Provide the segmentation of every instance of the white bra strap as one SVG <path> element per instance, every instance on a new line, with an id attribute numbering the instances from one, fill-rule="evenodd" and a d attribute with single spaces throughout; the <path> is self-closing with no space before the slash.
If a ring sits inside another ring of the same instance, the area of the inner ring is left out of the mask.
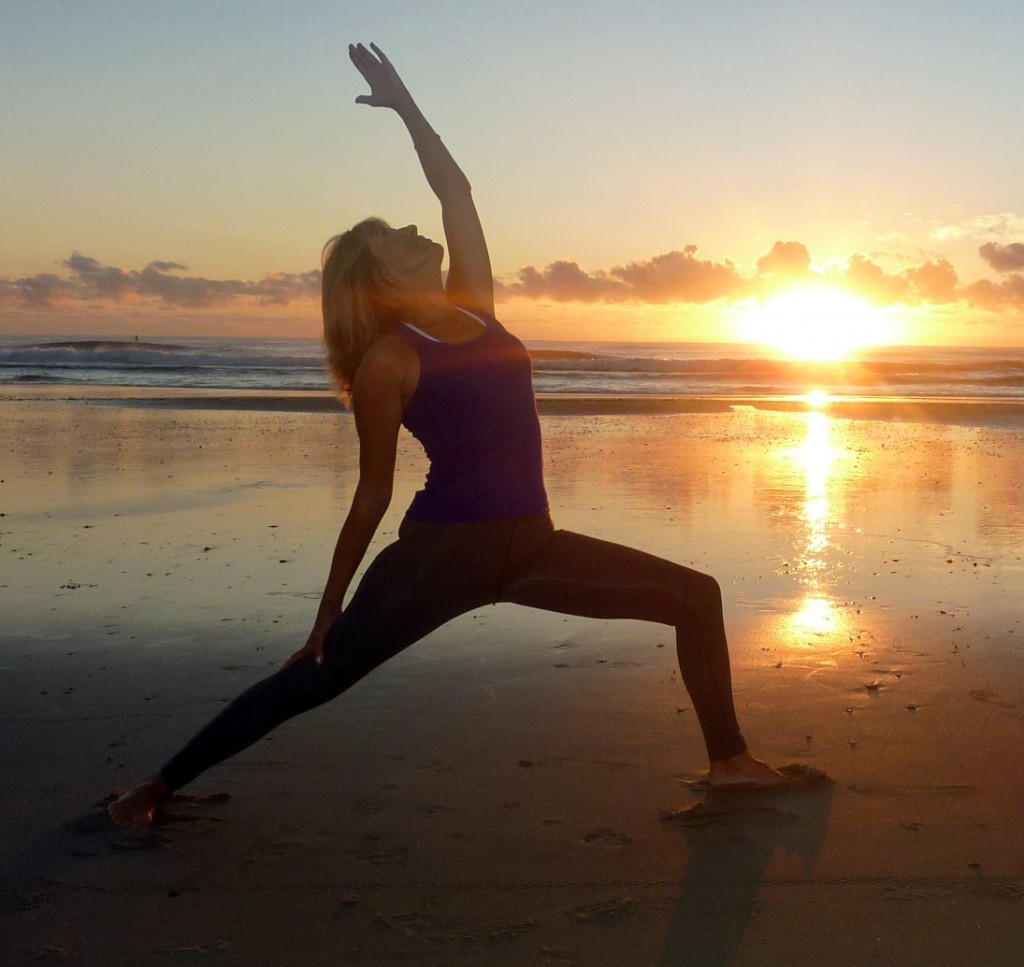
<path id="1" fill-rule="evenodd" d="M 482 318 L 472 311 L 460 306 L 456 306 L 457 309 L 476 321 L 485 328 L 487 327 L 487 322 Z"/>
<path id="2" fill-rule="evenodd" d="M 440 342 L 442 341 L 430 335 L 412 323 L 405 322 L 404 325 L 421 336 L 430 341 L 436 342 Z"/>
<path id="3" fill-rule="evenodd" d="M 443 341 L 431 335 L 412 323 L 408 322 L 402 323 L 410 329 L 430 341 L 437 342 L 443 342 Z M 469 316 L 486 329 L 487 324 L 486 321 L 470 311 L 461 307 L 455 307 L 460 311 Z"/>

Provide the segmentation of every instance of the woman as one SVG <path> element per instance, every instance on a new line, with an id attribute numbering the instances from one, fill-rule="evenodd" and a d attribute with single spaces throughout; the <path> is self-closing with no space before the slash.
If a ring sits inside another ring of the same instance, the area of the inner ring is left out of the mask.
<path id="1" fill-rule="evenodd" d="M 408 129 L 428 183 L 440 201 L 450 262 L 447 279 L 442 281 L 443 246 L 419 235 L 413 225 L 398 230 L 372 218 L 330 241 L 324 251 L 322 300 L 327 361 L 343 398 L 351 402 L 360 443 L 359 477 L 352 504 L 341 530 L 315 623 L 306 644 L 276 673 L 243 693 L 154 775 L 107 806 L 113 820 L 124 825 L 147 825 L 161 800 L 211 766 L 249 746 L 286 719 L 332 699 L 389 658 L 455 616 L 499 600 L 591 617 L 645 619 L 675 626 L 680 669 L 706 739 L 712 785 L 778 783 L 781 775 L 748 753 L 735 716 L 720 592 L 714 578 L 638 551 L 553 528 L 543 484 L 540 435 L 527 352 L 493 317 L 493 280 L 487 247 L 467 179 L 423 116 L 390 62 L 376 46 L 350 45 L 349 55 L 371 89 L 356 102 L 394 110 Z M 345 593 L 391 500 L 399 427 L 404 424 L 423 444 L 431 463 L 426 481 L 408 510 L 397 539 L 371 563 L 346 609 Z"/>

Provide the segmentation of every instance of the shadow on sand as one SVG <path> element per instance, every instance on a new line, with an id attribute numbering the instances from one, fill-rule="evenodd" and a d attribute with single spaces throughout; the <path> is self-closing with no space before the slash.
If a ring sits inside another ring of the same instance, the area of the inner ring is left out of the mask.
<path id="1" fill-rule="evenodd" d="M 740 947 L 774 852 L 779 847 L 802 858 L 805 876 L 811 873 L 826 832 L 835 783 L 823 773 L 800 765 L 782 768 L 791 781 L 784 786 L 770 789 L 707 789 L 703 799 L 692 806 L 662 816 L 664 821 L 680 829 L 687 837 L 691 853 L 659 963 L 661 967 L 724 967 L 733 963 Z"/>

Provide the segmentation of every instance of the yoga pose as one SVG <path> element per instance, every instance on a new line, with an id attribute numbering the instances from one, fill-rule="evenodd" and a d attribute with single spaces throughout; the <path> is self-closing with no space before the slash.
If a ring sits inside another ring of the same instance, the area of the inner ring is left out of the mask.
<path id="1" fill-rule="evenodd" d="M 342 397 L 352 405 L 360 446 L 358 485 L 338 539 L 323 596 L 308 641 L 275 673 L 237 697 L 155 774 L 108 805 L 111 818 L 123 825 L 147 825 L 160 801 L 215 764 L 249 746 L 285 720 L 334 698 L 388 659 L 461 613 L 501 601 L 587 617 L 644 619 L 675 627 L 679 666 L 707 744 L 711 785 L 782 782 L 780 774 L 749 754 L 735 714 L 720 590 L 713 577 L 637 550 L 553 528 L 542 477 L 541 437 L 532 387 L 530 360 L 522 344 L 494 318 L 492 266 L 468 180 L 419 110 L 393 66 L 377 47 L 349 46 L 349 56 L 371 88 L 356 102 L 394 110 L 406 125 L 430 187 L 440 201 L 450 264 L 446 281 L 441 270 L 444 249 L 411 226 L 396 230 L 377 218 L 366 220 L 328 242 L 323 257 L 322 304 L 327 362 Z M 397 538 L 369 565 L 347 607 L 343 599 L 391 499 L 399 429 L 404 424 L 421 442 L 431 463 L 424 485 L 409 506 Z"/>

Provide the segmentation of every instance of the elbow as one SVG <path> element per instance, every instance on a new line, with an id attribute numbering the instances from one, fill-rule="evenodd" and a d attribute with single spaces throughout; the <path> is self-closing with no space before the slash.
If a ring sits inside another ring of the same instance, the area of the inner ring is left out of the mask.
<path id="1" fill-rule="evenodd" d="M 391 491 L 374 493 L 356 505 L 359 516 L 375 527 L 385 515 L 391 503 Z"/>
<path id="2" fill-rule="evenodd" d="M 443 202 L 447 201 L 470 200 L 472 193 L 472 187 L 468 179 L 461 171 L 452 173 L 438 182 L 433 186 L 435 193 Z"/>
<path id="3" fill-rule="evenodd" d="M 353 515 L 365 523 L 375 528 L 389 508 L 394 490 L 390 484 L 382 484 L 377 486 L 359 487 L 353 500 L 352 509 Z"/>

